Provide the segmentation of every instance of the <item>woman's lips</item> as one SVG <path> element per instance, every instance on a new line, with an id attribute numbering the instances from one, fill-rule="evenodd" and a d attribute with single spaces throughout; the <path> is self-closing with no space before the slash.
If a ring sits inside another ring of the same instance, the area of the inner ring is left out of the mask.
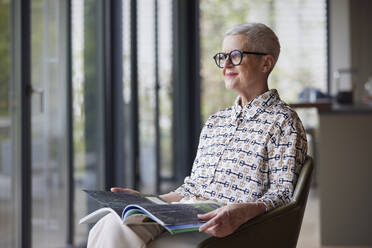
<path id="1" fill-rule="evenodd" d="M 228 77 L 233 77 L 237 75 L 237 73 L 229 72 L 224 75 Z"/>

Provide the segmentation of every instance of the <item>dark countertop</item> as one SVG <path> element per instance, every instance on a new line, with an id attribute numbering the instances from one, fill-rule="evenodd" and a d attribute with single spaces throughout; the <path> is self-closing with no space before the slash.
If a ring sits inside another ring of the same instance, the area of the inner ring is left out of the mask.
<path id="1" fill-rule="evenodd" d="M 343 105 L 336 103 L 328 101 L 319 101 L 315 102 L 301 102 L 289 104 L 292 108 L 317 108 L 319 114 L 372 114 L 372 105 L 364 104 Z"/>
<path id="2" fill-rule="evenodd" d="M 320 115 L 323 114 L 372 114 L 372 106 L 370 105 L 362 104 L 348 105 L 332 104 L 331 108 L 327 109 L 319 109 L 318 111 Z"/>

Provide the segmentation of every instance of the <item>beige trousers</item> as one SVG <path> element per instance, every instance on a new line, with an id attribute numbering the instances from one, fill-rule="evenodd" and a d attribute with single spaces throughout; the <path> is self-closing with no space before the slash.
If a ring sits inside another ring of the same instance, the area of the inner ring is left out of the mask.
<path id="1" fill-rule="evenodd" d="M 161 226 L 153 222 L 144 222 L 144 218 L 143 215 L 133 215 L 123 224 L 116 214 L 110 213 L 98 221 L 93 227 L 89 233 L 88 242 L 88 248 L 146 248 L 165 248 L 169 247 L 186 248 L 196 247 L 201 242 L 211 236 L 204 233 L 194 232 L 183 233 L 175 235 L 171 235 Z"/>

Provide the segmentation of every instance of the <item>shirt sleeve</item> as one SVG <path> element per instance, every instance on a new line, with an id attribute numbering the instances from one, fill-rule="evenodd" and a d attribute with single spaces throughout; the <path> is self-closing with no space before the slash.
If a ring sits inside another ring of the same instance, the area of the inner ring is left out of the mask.
<path id="1" fill-rule="evenodd" d="M 195 158 L 190 176 L 185 177 L 184 182 L 182 185 L 178 187 L 175 191 L 177 193 L 183 198 L 189 198 L 191 194 L 192 195 L 196 195 L 197 191 L 196 186 L 197 185 L 194 179 L 198 177 L 197 172 L 196 166 L 197 167 L 202 148 L 204 145 L 204 141 L 203 137 L 206 133 L 208 127 L 208 123 L 210 122 L 211 117 L 209 117 L 202 129 L 199 139 L 199 142 L 196 156 Z"/>
<path id="2" fill-rule="evenodd" d="M 274 125 L 274 132 L 270 134 L 270 139 L 267 146 L 267 156 L 269 184 L 268 189 L 262 197 L 256 201 L 261 202 L 266 206 L 266 211 L 285 205 L 291 201 L 296 183 L 307 153 L 307 145 L 306 134 L 300 120 L 295 112 L 290 115 L 281 123 L 277 121 Z"/>

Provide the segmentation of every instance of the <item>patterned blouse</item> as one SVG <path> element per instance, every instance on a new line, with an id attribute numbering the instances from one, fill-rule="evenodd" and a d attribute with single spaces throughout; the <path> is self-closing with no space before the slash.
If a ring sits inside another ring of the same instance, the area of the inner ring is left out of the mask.
<path id="1" fill-rule="evenodd" d="M 293 110 L 281 100 L 276 90 L 270 90 L 252 100 L 242 108 L 240 104 L 240 97 L 236 99 L 234 106 L 220 111 L 208 118 L 201 132 L 197 153 L 190 176 L 186 177 L 183 184 L 175 191 L 185 199 L 194 199 L 213 200 L 223 204 L 250 202 L 261 202 L 265 204 L 267 211 L 285 204 L 291 200 L 295 186 L 307 152 L 307 144 L 305 131 L 299 118 Z"/>

